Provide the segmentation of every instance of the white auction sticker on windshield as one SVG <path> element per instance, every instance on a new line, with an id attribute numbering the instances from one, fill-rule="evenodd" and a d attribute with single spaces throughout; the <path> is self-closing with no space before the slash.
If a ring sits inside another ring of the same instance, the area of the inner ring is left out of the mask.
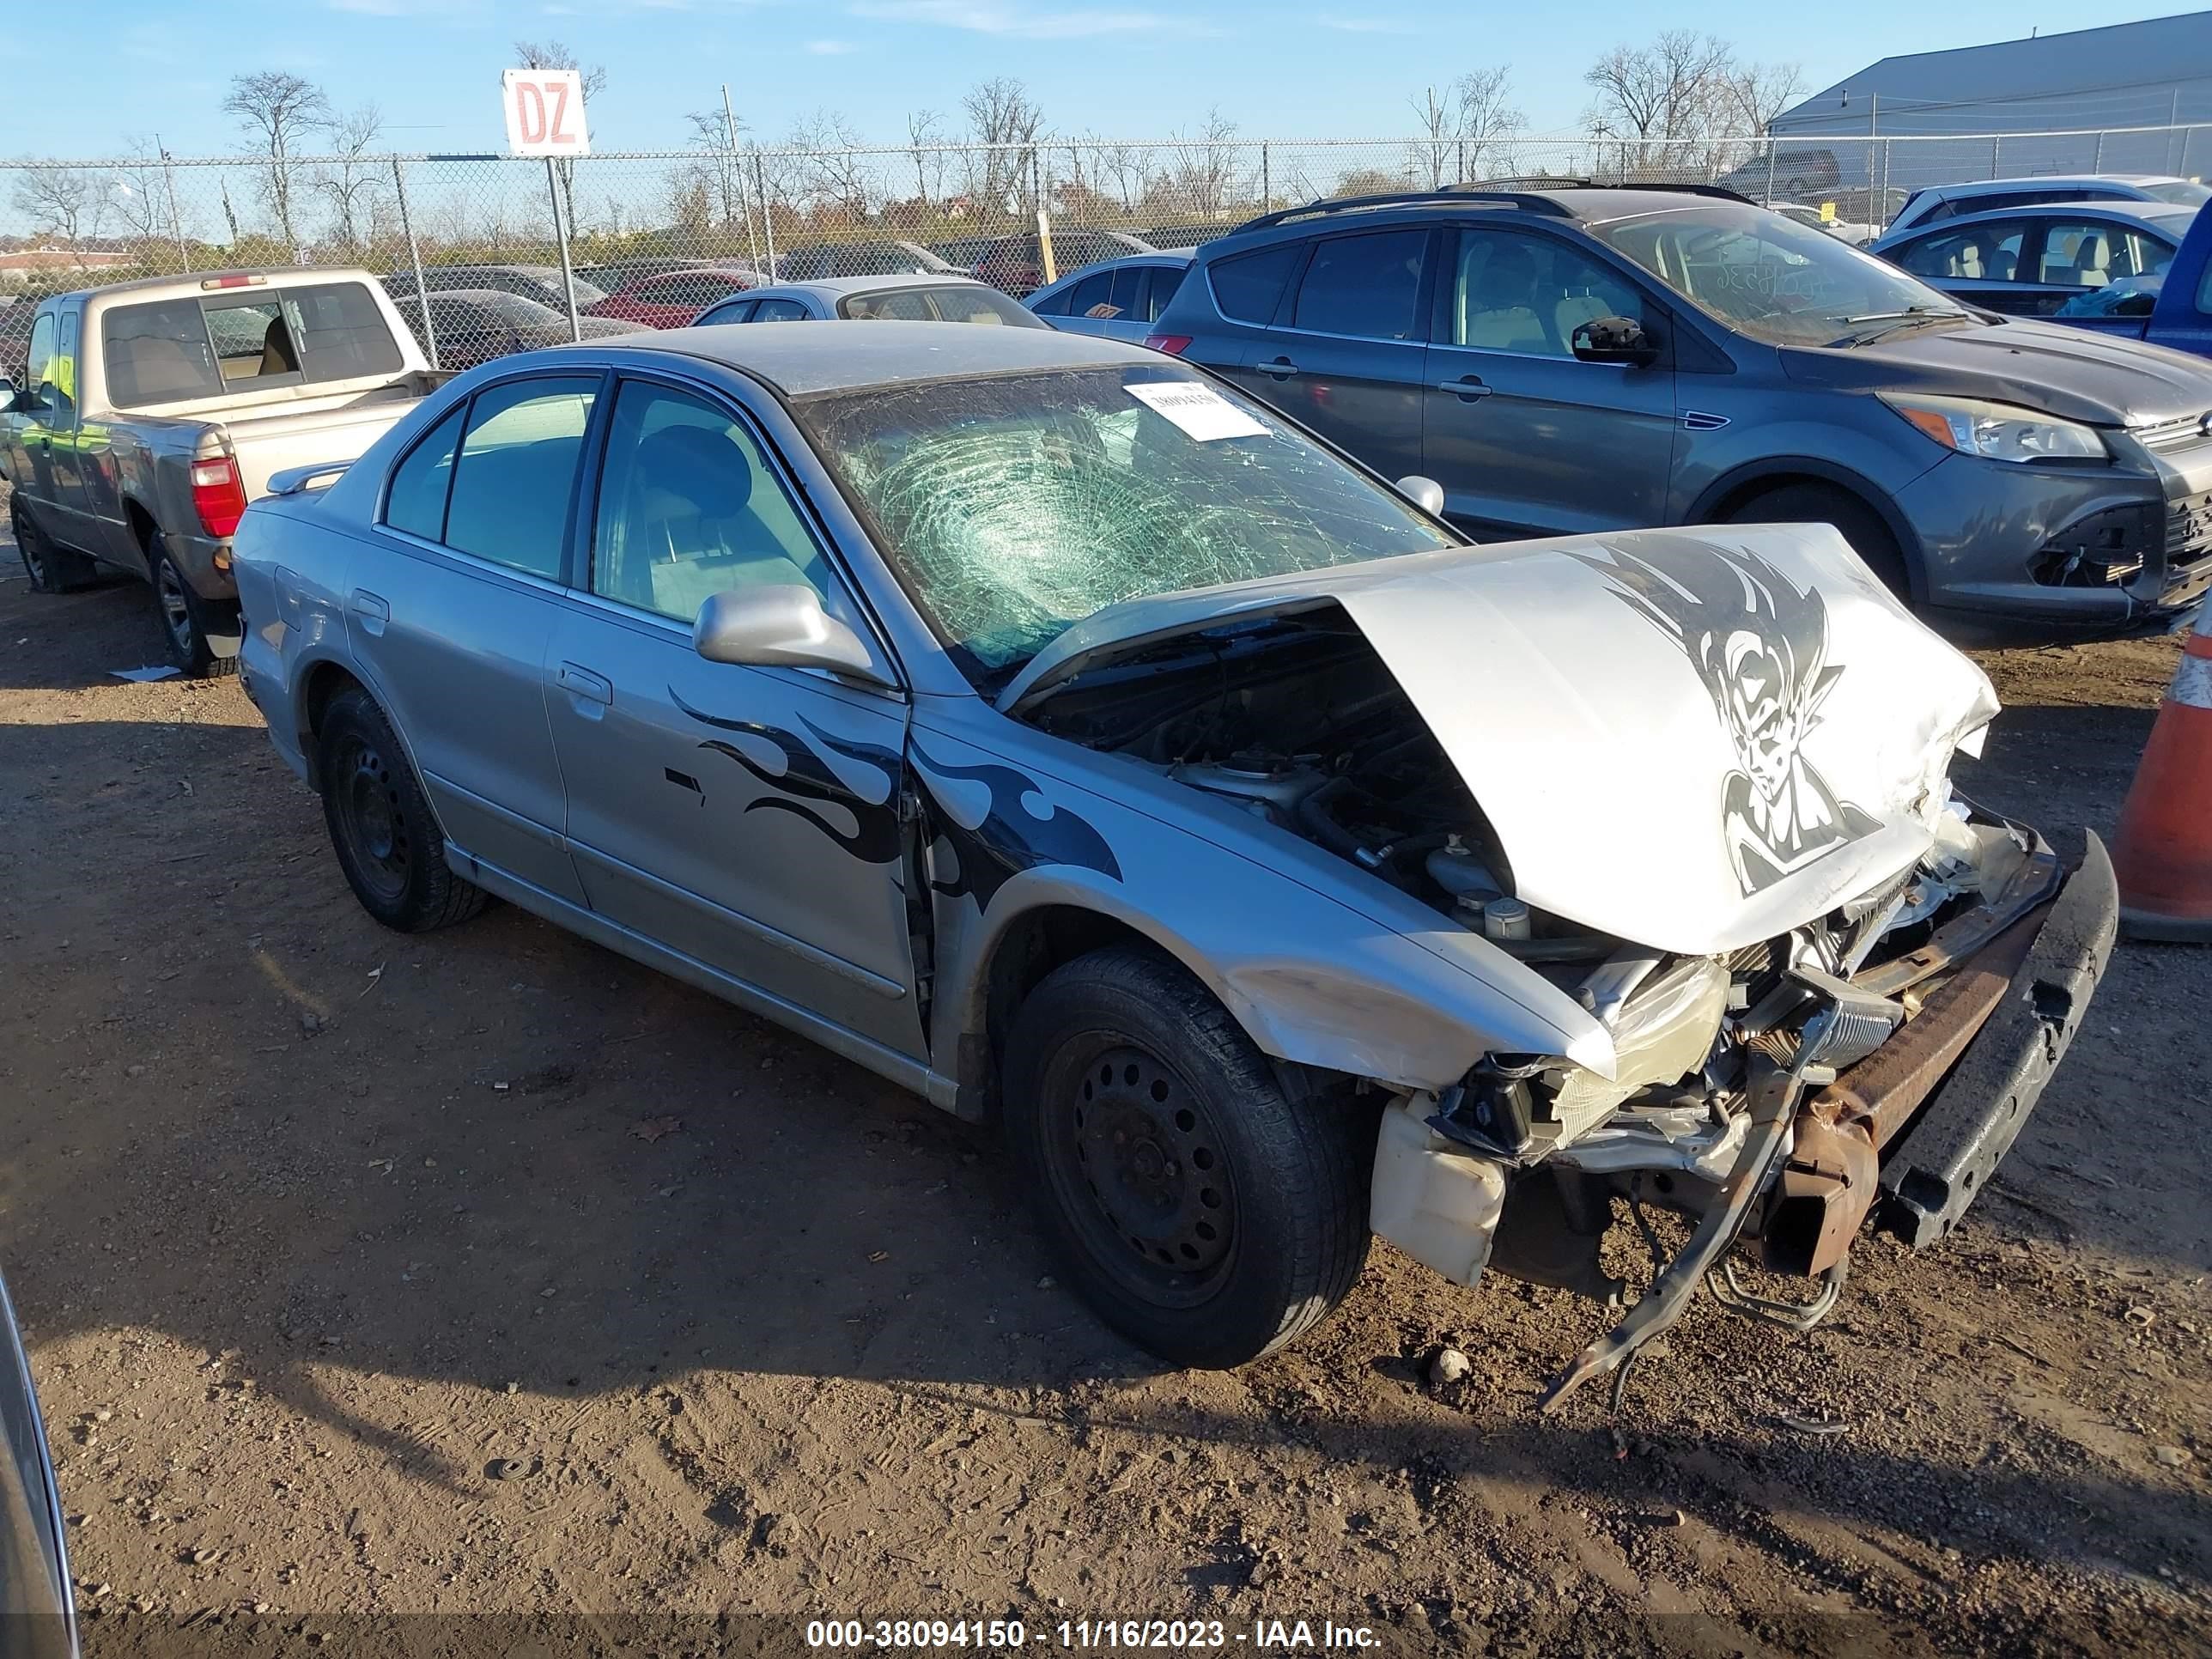
<path id="1" fill-rule="evenodd" d="M 1126 391 L 1176 426 L 1188 436 L 1201 442 L 1229 438 L 1265 435 L 1267 428 L 1206 385 L 1196 381 L 1169 381 L 1127 385 Z"/>

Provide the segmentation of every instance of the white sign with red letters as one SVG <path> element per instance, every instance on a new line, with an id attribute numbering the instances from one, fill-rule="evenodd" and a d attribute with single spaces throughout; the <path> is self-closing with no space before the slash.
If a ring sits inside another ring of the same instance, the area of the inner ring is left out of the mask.
<path id="1" fill-rule="evenodd" d="M 510 154 L 520 156 L 574 157 L 589 154 L 581 75 L 578 70 L 512 69 L 503 75 L 502 99 Z"/>

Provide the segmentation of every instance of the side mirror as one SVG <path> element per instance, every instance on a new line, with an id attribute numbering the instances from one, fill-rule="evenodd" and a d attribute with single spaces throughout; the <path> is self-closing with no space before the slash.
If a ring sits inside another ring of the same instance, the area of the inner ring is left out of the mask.
<path id="1" fill-rule="evenodd" d="M 11 377 L 0 374 L 0 413 L 15 413 L 15 405 L 17 395 L 17 390 Z"/>
<path id="2" fill-rule="evenodd" d="M 710 661 L 745 665 L 817 668 L 889 690 L 896 686 L 859 635 L 848 625 L 826 613 L 814 588 L 799 584 L 777 584 L 730 590 L 714 594 L 702 604 L 694 624 L 694 643 L 698 654 Z"/>
<path id="3" fill-rule="evenodd" d="M 1404 497 L 1432 516 L 1442 516 L 1444 511 L 1445 495 L 1442 485 L 1432 478 L 1421 475 L 1408 475 L 1397 480 L 1394 488 Z"/>
<path id="4" fill-rule="evenodd" d="M 1605 316 L 1579 325 L 1573 330 L 1571 341 L 1573 356 L 1583 362 L 1646 365 L 1656 360 L 1659 350 L 1639 321 L 1619 316 Z"/>

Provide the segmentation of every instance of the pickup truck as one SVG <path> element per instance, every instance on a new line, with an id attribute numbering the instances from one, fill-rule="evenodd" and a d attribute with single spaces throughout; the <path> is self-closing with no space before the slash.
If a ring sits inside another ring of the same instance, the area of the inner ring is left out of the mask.
<path id="1" fill-rule="evenodd" d="M 40 302 L 31 326 L 21 384 L 0 377 L 0 472 L 11 485 L 10 524 L 34 588 L 53 593 L 88 584 L 106 567 L 137 575 L 152 586 L 164 644 L 179 669 L 198 677 L 232 672 L 240 638 L 230 539 L 246 506 L 281 470 L 353 459 L 445 378 L 431 369 L 380 283 L 361 269 L 278 269 L 146 280 L 54 295 Z"/>

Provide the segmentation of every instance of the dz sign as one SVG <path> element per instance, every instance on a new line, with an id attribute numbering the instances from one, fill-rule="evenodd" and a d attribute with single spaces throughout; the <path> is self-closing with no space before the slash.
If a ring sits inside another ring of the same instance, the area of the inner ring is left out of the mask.
<path id="1" fill-rule="evenodd" d="M 510 154 L 518 156 L 571 157 L 588 155 L 588 137 L 580 71 L 573 70 L 514 70 L 504 72 L 502 86 L 502 101 Z"/>

